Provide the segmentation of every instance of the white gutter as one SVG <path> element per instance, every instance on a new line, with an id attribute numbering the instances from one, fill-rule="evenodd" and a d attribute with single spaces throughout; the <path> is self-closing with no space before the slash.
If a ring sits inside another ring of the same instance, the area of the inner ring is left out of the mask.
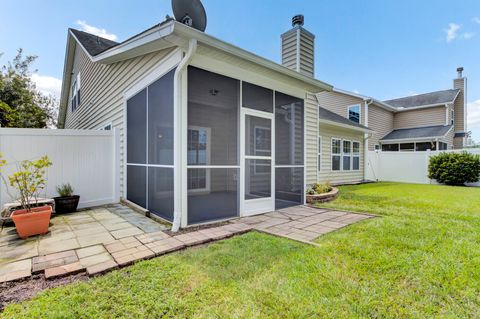
<path id="1" fill-rule="evenodd" d="M 188 51 L 176 69 L 174 76 L 174 106 L 176 110 L 174 113 L 174 121 L 175 125 L 179 125 L 178 114 L 182 104 L 182 92 L 179 88 L 182 86 L 181 75 L 190 62 L 197 49 L 197 39 L 190 39 L 188 46 Z M 174 171 L 175 190 L 177 197 L 181 194 L 183 194 L 182 189 L 182 183 L 178 183 L 181 179 L 183 182 L 182 173 L 184 168 L 180 163 L 183 162 L 178 158 L 178 154 L 183 152 L 178 152 L 178 145 L 177 150 L 174 155 L 175 159 L 174 161 L 176 165 Z M 176 202 L 174 212 L 174 216 L 172 228 L 172 232 L 177 232 L 180 230 L 183 207 Z M 174 140 L 177 145 L 179 140 L 178 127 L 174 131 Z M 180 203 L 184 200 L 180 197 Z M 183 148 L 183 145 L 179 146 Z"/>
<path id="2" fill-rule="evenodd" d="M 424 105 L 412 107 L 401 107 L 397 108 L 397 112 L 406 112 L 421 109 L 431 108 L 436 107 L 440 107 L 448 105 L 448 104 L 452 102 L 445 102 L 447 103 L 434 104 Z"/>

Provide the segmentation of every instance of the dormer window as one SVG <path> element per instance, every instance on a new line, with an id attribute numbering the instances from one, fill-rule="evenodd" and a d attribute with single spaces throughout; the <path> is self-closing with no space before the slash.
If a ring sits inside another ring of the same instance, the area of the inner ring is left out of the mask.
<path id="1" fill-rule="evenodd" d="M 360 105 L 353 105 L 348 107 L 348 119 L 356 123 L 360 123 Z"/>
<path id="2" fill-rule="evenodd" d="M 451 125 L 454 125 L 455 115 L 453 107 L 451 110 Z"/>
<path id="3" fill-rule="evenodd" d="M 71 91 L 71 108 L 72 112 L 74 112 L 80 104 L 80 72 L 74 79 L 72 84 Z"/>

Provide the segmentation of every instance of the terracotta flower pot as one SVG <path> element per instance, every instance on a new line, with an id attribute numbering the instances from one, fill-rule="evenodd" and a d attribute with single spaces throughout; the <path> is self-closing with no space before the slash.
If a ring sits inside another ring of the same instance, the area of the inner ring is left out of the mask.
<path id="1" fill-rule="evenodd" d="M 25 239 L 30 236 L 44 234 L 48 233 L 48 230 L 52 211 L 52 207 L 48 205 L 44 206 L 38 207 L 33 208 L 29 211 L 25 209 L 19 210 L 14 211 L 11 216 L 15 224 L 17 232 L 20 238 Z"/>

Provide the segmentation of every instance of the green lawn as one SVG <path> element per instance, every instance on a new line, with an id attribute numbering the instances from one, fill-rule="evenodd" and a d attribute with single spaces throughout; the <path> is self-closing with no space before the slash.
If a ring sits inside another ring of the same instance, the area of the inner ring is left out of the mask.
<path id="1" fill-rule="evenodd" d="M 374 317 L 409 318 L 414 317 L 480 317 L 480 189 L 381 183 L 367 185 L 342 187 L 340 199 L 324 206 L 346 210 L 375 213 L 382 217 L 356 224 L 317 240 L 321 247 L 314 247 L 257 233 L 251 233 L 202 248 L 192 249 L 138 264 L 87 282 L 45 291 L 31 301 L 9 306 L 0 317 L 11 318 L 85 318 L 145 317 L 150 318 L 169 317 L 192 318 L 247 318 Z"/>

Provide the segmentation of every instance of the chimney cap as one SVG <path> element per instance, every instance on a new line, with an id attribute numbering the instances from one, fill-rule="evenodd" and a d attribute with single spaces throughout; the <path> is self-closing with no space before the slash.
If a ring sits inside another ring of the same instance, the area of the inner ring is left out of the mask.
<path id="1" fill-rule="evenodd" d="M 457 70 L 459 79 L 460 78 L 464 77 L 463 76 L 464 67 L 463 69 L 463 67 L 458 67 Z"/>
<path id="2" fill-rule="evenodd" d="M 304 15 L 298 14 L 300 15 L 295 15 L 292 19 L 292 26 L 294 27 L 299 26 L 303 26 L 304 24 Z"/>

